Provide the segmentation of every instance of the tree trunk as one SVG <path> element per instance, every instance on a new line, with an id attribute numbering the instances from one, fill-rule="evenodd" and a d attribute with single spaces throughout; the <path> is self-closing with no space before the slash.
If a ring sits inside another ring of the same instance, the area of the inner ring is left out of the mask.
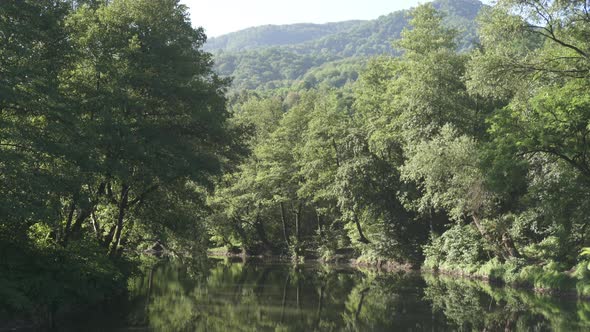
<path id="1" fill-rule="evenodd" d="M 507 260 L 511 258 L 516 258 L 521 257 L 513 242 L 509 235 L 506 233 L 504 233 L 501 240 L 502 246 L 500 254 L 503 259 Z M 479 218 L 474 214 L 472 217 L 474 224 L 484 239 L 492 245 L 497 244 L 497 243 L 481 224 Z"/>
<path id="2" fill-rule="evenodd" d="M 288 247 L 290 246 L 290 242 L 287 233 L 286 218 L 284 204 L 283 202 L 280 202 L 281 215 L 282 225 L 284 240 Z"/>
<path id="3" fill-rule="evenodd" d="M 122 231 L 124 224 L 124 220 L 128 202 L 128 196 L 130 189 L 129 185 L 123 184 L 121 190 L 119 205 L 119 209 L 115 233 L 111 249 L 111 256 L 116 256 L 119 252 L 119 247 L 121 243 L 121 239 Z"/>
<path id="4" fill-rule="evenodd" d="M 91 214 L 94 209 L 94 206 L 91 206 L 80 211 L 72 227 L 71 232 L 73 238 L 78 239 L 80 238 L 80 235 L 82 227 L 83 222 L 90 217 Z"/>
<path id="5" fill-rule="evenodd" d="M 128 245 L 128 240 L 130 233 L 131 232 L 127 232 L 123 234 L 122 234 L 120 238 L 119 245 L 120 247 L 124 247 Z M 134 221 L 132 218 L 127 224 L 125 227 L 129 230 L 133 229 Z"/>
<path id="6" fill-rule="evenodd" d="M 316 208 L 316 217 L 317 223 L 318 235 L 321 239 L 322 235 L 322 226 L 321 217 L 320 213 L 319 213 Z"/>
<path id="7" fill-rule="evenodd" d="M 302 209 L 302 204 L 303 203 L 299 202 L 297 208 L 295 212 L 295 219 L 296 237 L 297 243 L 299 243 L 300 239 L 300 221 Z"/>
<path id="8" fill-rule="evenodd" d="M 116 223 L 112 225 L 109 231 L 103 241 L 102 244 L 108 250 L 114 236 L 116 228 Z"/>
<path id="9" fill-rule="evenodd" d="M 62 237 L 61 243 L 63 247 L 66 247 L 68 242 L 71 229 L 72 221 L 76 206 L 76 200 L 77 199 L 73 198 L 69 208 L 69 211 L 67 219 L 63 239 Z"/>
<path id="10" fill-rule="evenodd" d="M 102 229 L 98 220 L 93 210 L 91 213 L 91 221 L 93 229 L 95 233 L 96 238 L 99 242 L 100 243 L 102 236 Z"/>
<path id="11" fill-rule="evenodd" d="M 359 242 L 360 242 L 364 244 L 369 244 L 370 242 L 364 235 L 359 221 L 357 216 L 355 215 L 354 219 L 359 235 Z"/>
<path id="12" fill-rule="evenodd" d="M 98 186 L 94 198 L 89 200 L 89 206 L 81 208 L 71 229 L 72 237 L 78 239 L 81 237 L 82 224 L 89 218 L 94 231 L 99 241 L 102 236 L 103 235 L 99 233 L 101 230 L 100 226 L 96 217 L 94 214 L 99 198 L 106 193 L 106 182 L 101 182 Z"/>
<path id="13" fill-rule="evenodd" d="M 502 236 L 502 240 L 504 247 L 508 254 L 511 258 L 520 258 L 521 256 L 514 244 L 514 243 L 511 237 L 508 233 L 504 233 Z"/>
<path id="14" fill-rule="evenodd" d="M 489 244 L 493 246 L 494 242 L 493 239 L 487 232 L 481 224 L 478 217 L 475 215 L 472 216 L 472 217 L 474 224 L 479 232 L 486 241 L 488 241 Z M 505 255 L 502 255 L 504 259 L 505 257 L 506 259 Z"/>
<path id="15" fill-rule="evenodd" d="M 336 167 L 339 168 L 340 166 L 340 161 L 339 154 L 336 142 L 333 138 L 332 140 L 332 145 L 334 149 L 335 153 L 335 157 Z"/>

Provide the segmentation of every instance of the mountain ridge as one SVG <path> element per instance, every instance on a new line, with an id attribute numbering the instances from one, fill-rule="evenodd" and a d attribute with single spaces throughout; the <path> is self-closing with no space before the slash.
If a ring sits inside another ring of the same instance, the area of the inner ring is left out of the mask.
<path id="1" fill-rule="evenodd" d="M 354 20 L 322 24 L 303 23 L 284 25 L 268 25 L 249 28 L 210 39 L 205 45 L 205 50 L 215 54 L 215 70 L 222 76 L 230 76 L 234 78 L 233 89 L 272 89 L 280 87 L 287 87 L 305 80 L 308 73 L 332 62 L 351 62 L 344 59 L 358 58 L 360 63 L 365 62 L 367 57 L 382 55 L 397 56 L 398 52 L 392 45 L 392 41 L 399 38 L 401 31 L 408 26 L 410 8 L 387 14 L 373 20 Z M 436 0 L 431 3 L 445 14 L 445 24 L 460 31 L 457 42 L 459 50 L 468 50 L 477 42 L 475 18 L 485 5 L 477 0 Z M 340 85 L 346 80 L 340 79 L 333 79 Z M 353 77 L 348 67 L 346 77 Z"/>
<path id="2" fill-rule="evenodd" d="M 296 43 L 317 39 L 329 34 L 344 30 L 362 22 L 366 22 L 366 20 L 346 20 L 348 21 L 330 22 L 318 24 L 316 23 L 300 23 L 281 25 L 269 24 L 251 27 L 222 35 L 221 36 L 209 38 L 204 49 L 209 51 L 222 49 L 226 50 L 237 51 L 266 46 L 278 46 L 288 44 L 292 44 L 294 38 Z M 246 40 L 239 43 L 232 43 L 236 37 L 241 38 Z M 292 37 L 287 42 L 284 37 Z M 274 42 L 277 37 L 283 38 Z M 304 32 L 311 33 L 311 35 L 305 35 Z M 271 40 L 264 40 L 266 38 Z"/>

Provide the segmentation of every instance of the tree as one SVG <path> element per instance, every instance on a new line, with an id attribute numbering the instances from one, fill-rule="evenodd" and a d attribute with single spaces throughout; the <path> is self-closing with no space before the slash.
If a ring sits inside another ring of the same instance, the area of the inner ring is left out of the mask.
<path id="1" fill-rule="evenodd" d="M 126 220 L 130 211 L 150 202 L 150 196 L 156 191 L 174 190 L 189 180 L 205 185 L 210 182 L 208 177 L 220 168 L 219 156 L 228 142 L 224 92 L 226 82 L 220 79 L 211 71 L 211 56 L 200 50 L 206 38 L 202 29 L 192 29 L 185 7 L 173 0 L 151 1 L 133 1 L 119 0 L 94 8 L 83 5 L 67 21 L 73 43 L 78 52 L 65 73 L 61 87 L 71 102 L 78 107 L 71 110 L 76 116 L 75 130 L 79 130 L 79 139 L 89 153 L 81 168 L 86 172 L 97 174 L 95 182 L 87 184 L 94 194 L 86 208 L 80 209 L 77 215 L 87 217 L 99 206 L 111 206 L 116 210 L 114 220 L 103 220 L 104 242 L 114 255 L 124 240 Z"/>
<path id="2" fill-rule="evenodd" d="M 493 221 L 490 227 L 485 219 L 493 219 L 499 213 L 498 208 L 501 199 L 492 191 L 487 188 L 484 175 L 480 168 L 479 149 L 475 140 L 465 135 L 459 135 L 453 127 L 449 125 L 444 127 L 439 135 L 431 140 L 424 141 L 414 146 L 411 156 L 401 170 L 404 179 L 416 182 L 421 190 L 422 196 L 411 204 L 417 204 L 414 208 L 420 212 L 427 213 L 432 209 L 446 211 L 453 220 L 460 223 L 466 220 L 471 221 L 482 236 L 496 253 L 505 259 L 516 257 L 520 255 L 509 233 L 509 229 L 501 223 Z"/>
<path id="3" fill-rule="evenodd" d="M 357 106 L 360 112 L 367 120 L 371 127 L 369 140 L 375 148 L 382 150 L 377 152 L 384 156 L 399 154 L 395 152 L 400 144 L 404 145 L 416 140 L 432 137 L 447 123 L 453 123 L 458 129 L 472 134 L 481 130 L 475 102 L 468 96 L 462 76 L 465 71 L 466 56 L 456 53 L 455 39 L 457 35 L 456 31 L 442 26 L 443 16 L 430 5 L 422 5 L 411 11 L 410 29 L 406 29 L 402 32 L 401 37 L 395 44 L 402 53 L 401 57 L 393 59 L 382 58 L 371 63 L 366 73 L 360 77 Z"/>
<path id="4" fill-rule="evenodd" d="M 510 105 L 496 114 L 492 130 L 499 144 L 514 144 L 522 155 L 549 154 L 564 161 L 586 176 L 590 176 L 590 166 L 586 151 L 588 145 L 586 141 L 588 117 L 584 110 L 587 102 L 588 70 L 588 50 L 590 45 L 584 36 L 590 29 L 590 21 L 586 14 L 587 10 L 581 2 L 537 1 L 526 2 L 512 1 L 503 1 L 483 20 L 482 31 L 483 51 L 475 56 L 470 74 L 470 88 L 474 93 L 489 94 L 492 90 L 502 92 L 499 86 L 519 75 L 518 84 L 511 87 L 512 94 L 501 93 L 493 96 L 497 98 L 511 97 Z M 496 76 L 496 85 L 489 77 Z M 523 16 L 514 16 L 513 12 Z"/>

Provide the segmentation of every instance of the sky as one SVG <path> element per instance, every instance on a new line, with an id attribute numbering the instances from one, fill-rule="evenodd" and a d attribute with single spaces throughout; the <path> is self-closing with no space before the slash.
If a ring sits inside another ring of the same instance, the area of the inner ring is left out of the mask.
<path id="1" fill-rule="evenodd" d="M 195 27 L 202 26 L 205 30 L 208 37 L 213 37 L 254 26 L 270 24 L 316 23 L 335 22 L 354 19 L 374 19 L 380 16 L 385 15 L 397 10 L 410 8 L 427 1 L 415 0 L 180 0 L 190 8 L 191 21 Z"/>

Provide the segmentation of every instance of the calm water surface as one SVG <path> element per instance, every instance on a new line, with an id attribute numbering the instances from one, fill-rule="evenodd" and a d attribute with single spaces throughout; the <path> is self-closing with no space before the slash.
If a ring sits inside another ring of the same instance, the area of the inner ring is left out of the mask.
<path id="1" fill-rule="evenodd" d="M 331 266 L 311 265 L 266 264 L 258 262 L 234 263 L 222 260 L 212 261 L 205 265 L 182 264 L 175 262 L 160 262 L 141 276 L 132 280 L 128 299 L 94 309 L 78 318 L 58 322 L 57 329 L 72 331 L 456 331 L 590 331 L 590 302 L 557 299 L 508 288 L 494 288 L 484 283 L 412 273 L 378 273 Z"/>

